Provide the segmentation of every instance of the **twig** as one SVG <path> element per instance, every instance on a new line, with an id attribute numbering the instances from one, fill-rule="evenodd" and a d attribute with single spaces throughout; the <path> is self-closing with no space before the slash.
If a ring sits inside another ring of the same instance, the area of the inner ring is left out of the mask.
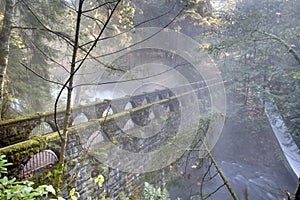
<path id="1" fill-rule="evenodd" d="M 121 49 L 117 50 L 116 51 L 104 54 L 101 55 L 96 57 L 97 58 L 104 57 L 115 54 L 116 53 L 118 53 L 135 46 L 144 42 L 152 38 L 161 32 L 173 23 L 177 18 L 185 9 L 186 8 L 182 8 L 175 17 L 172 18 L 169 23 L 168 23 L 164 26 L 158 30 L 158 31 L 147 37 L 146 38 L 139 41 L 133 44 L 129 45 L 128 46 Z"/>
<path id="2" fill-rule="evenodd" d="M 70 73 L 68 69 L 62 64 L 57 61 L 51 57 L 52 56 L 47 55 L 47 53 L 40 48 L 33 40 L 29 39 L 29 40 L 39 51 L 40 52 L 48 59 L 56 64 L 67 72 Z"/>
<path id="3" fill-rule="evenodd" d="M 108 1 L 97 6 L 90 9 L 85 10 L 81 13 L 86 13 L 99 9 L 101 7 L 105 6 L 105 5 L 117 2 L 117 0 L 113 1 Z"/>
<path id="4" fill-rule="evenodd" d="M 56 99 L 54 107 L 54 119 L 56 127 L 61 138 L 63 141 L 63 139 L 59 131 L 59 129 L 56 118 L 57 112 L 58 102 L 61 95 L 63 91 L 67 86 L 69 82 L 73 79 L 74 76 L 81 67 L 86 59 L 89 55 L 95 46 L 96 46 L 99 39 L 103 33 L 110 20 L 116 9 L 121 0 L 119 0 L 117 4 L 115 6 L 106 22 L 104 27 L 103 28 L 100 32 L 97 38 L 94 42 L 92 46 L 86 54 L 79 65 L 70 75 L 68 79 L 63 86 L 60 91 Z M 71 89 L 73 89 L 72 87 Z"/>
<path id="5" fill-rule="evenodd" d="M 39 18 L 33 11 L 27 3 L 23 0 L 21 0 L 22 2 L 32 15 L 44 29 L 53 34 L 61 38 L 66 41 L 69 45 L 74 46 L 73 43 L 72 39 L 67 34 L 56 31 L 53 30 L 48 28 Z"/>
<path id="6" fill-rule="evenodd" d="M 212 192 L 208 194 L 208 195 L 203 198 L 203 199 L 207 199 L 218 191 L 223 187 L 225 186 L 225 183 L 224 183 L 221 185 Z"/>
<path id="7" fill-rule="evenodd" d="M 287 48 L 289 53 L 291 53 L 298 63 L 300 64 L 300 55 L 298 55 L 298 54 L 293 47 L 281 38 L 275 35 L 275 34 L 259 31 L 257 32 L 261 33 L 270 37 L 270 39 L 272 39 L 276 40 L 282 44 Z"/>
<path id="8" fill-rule="evenodd" d="M 129 32 L 132 30 L 133 30 L 138 27 L 146 23 L 153 21 L 162 17 L 168 14 L 173 10 L 174 6 L 170 9 L 170 10 L 162 14 L 146 20 L 139 23 L 130 28 L 125 31 L 112 36 L 107 36 L 100 39 L 100 41 L 101 41 L 113 38 L 114 37 L 116 37 Z M 82 45 L 81 46 L 81 47 L 92 43 L 92 41 L 90 41 L 86 43 Z M 92 19 L 92 17 L 88 17 Z"/>
<path id="9" fill-rule="evenodd" d="M 23 63 L 19 63 L 28 70 L 30 71 L 37 76 L 42 79 L 48 82 L 53 83 L 58 85 L 63 86 L 63 84 L 59 82 L 53 81 L 46 78 L 39 74 L 29 67 Z"/>
<path id="10" fill-rule="evenodd" d="M 190 64 L 190 63 L 187 62 L 183 64 L 179 64 L 172 68 L 167 69 L 164 71 L 151 75 L 150 75 L 146 77 L 135 78 L 123 80 L 111 81 L 102 82 L 98 83 L 85 83 L 74 86 L 75 87 L 73 88 L 82 86 L 86 86 L 103 85 L 119 83 L 122 83 L 134 81 L 140 81 L 151 78 L 159 76 L 164 74 L 177 68 L 178 67 Z"/>
<path id="11" fill-rule="evenodd" d="M 213 163 L 216 169 L 223 181 L 229 191 L 231 195 L 234 200 L 239 200 L 239 199 L 237 195 L 226 178 L 221 169 L 218 165 L 216 161 L 210 151 L 204 141 L 203 144 L 205 148 L 207 151 L 209 157 Z"/>

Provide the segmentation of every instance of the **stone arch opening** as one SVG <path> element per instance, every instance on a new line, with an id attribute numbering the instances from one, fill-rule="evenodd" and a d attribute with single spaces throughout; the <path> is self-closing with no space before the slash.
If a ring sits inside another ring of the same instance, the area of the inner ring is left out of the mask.
<path id="1" fill-rule="evenodd" d="M 81 113 L 75 117 L 72 123 L 72 125 L 78 125 L 82 123 L 88 122 L 89 120 L 87 116 L 83 113 Z"/>
<path id="2" fill-rule="evenodd" d="M 135 124 L 132 119 L 129 119 L 125 124 L 122 130 L 125 131 L 129 130 L 135 127 Z"/>
<path id="3" fill-rule="evenodd" d="M 91 150 L 100 143 L 104 141 L 104 138 L 101 131 L 98 130 L 98 131 L 93 132 L 89 138 L 87 140 L 84 145 L 86 149 L 87 147 L 90 151 Z"/>
<path id="4" fill-rule="evenodd" d="M 155 114 L 152 108 L 151 108 L 149 113 L 149 117 L 148 120 L 150 121 L 154 119 L 155 119 Z"/>
<path id="5" fill-rule="evenodd" d="M 154 102 L 159 101 L 160 101 L 160 99 L 159 94 L 157 94 L 154 99 Z"/>
<path id="6" fill-rule="evenodd" d="M 142 105 L 146 105 L 146 104 L 150 103 L 150 102 L 149 98 L 145 97 L 142 102 Z"/>
<path id="7" fill-rule="evenodd" d="M 128 129 L 133 127 L 132 123 L 137 125 L 140 126 L 146 126 L 149 121 L 149 112 L 150 108 L 145 108 L 138 110 L 131 113 L 130 112 L 130 116 L 131 120 L 127 121 L 127 123 L 125 125 Z M 149 97 L 147 100 L 147 97 L 143 97 L 145 98 L 141 98 L 139 102 L 139 105 L 137 105 L 133 102 L 131 102 L 134 108 L 137 107 L 145 105 L 149 103 L 150 103 Z"/>
<path id="8" fill-rule="evenodd" d="M 133 108 L 133 106 L 131 102 L 128 102 L 125 106 L 124 110 L 129 110 Z"/>
<path id="9" fill-rule="evenodd" d="M 24 179 L 29 179 L 33 177 L 46 171 L 50 171 L 59 161 L 58 156 L 52 150 L 48 149 L 46 150 L 45 150 L 35 154 L 33 157 L 28 160 L 26 164 L 22 166 L 22 176 L 20 176 Z"/>
<path id="10" fill-rule="evenodd" d="M 31 130 L 29 137 L 30 138 L 35 137 L 33 136 L 37 136 L 46 135 L 46 134 L 54 132 L 53 127 L 51 126 L 52 125 L 46 122 L 41 122 L 41 123 Z"/>
<path id="11" fill-rule="evenodd" d="M 171 112 L 170 107 L 169 105 L 165 105 L 164 107 L 165 107 L 166 112 L 169 112 L 167 113 Z"/>
<path id="12" fill-rule="evenodd" d="M 160 101 L 158 100 L 163 100 L 163 98 L 162 94 L 158 93 L 157 97 L 158 99 L 156 100 Z"/>
<path id="13" fill-rule="evenodd" d="M 168 112 L 175 112 L 175 109 L 173 104 L 169 104 L 168 107 Z"/>
<path id="14" fill-rule="evenodd" d="M 114 113 L 114 112 L 111 106 L 109 106 L 103 111 L 102 116 L 102 117 L 106 117 L 107 116 L 115 114 Z"/>

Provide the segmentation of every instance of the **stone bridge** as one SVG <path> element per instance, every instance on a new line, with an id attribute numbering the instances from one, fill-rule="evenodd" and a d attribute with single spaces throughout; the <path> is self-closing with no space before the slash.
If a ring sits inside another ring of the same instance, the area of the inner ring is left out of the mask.
<path id="1" fill-rule="evenodd" d="M 120 112 L 129 108 L 135 108 L 144 104 L 150 103 L 171 97 L 175 95 L 174 93 L 182 93 L 187 91 L 187 89 L 191 90 L 192 89 L 187 87 L 197 88 L 201 88 L 196 91 L 198 96 L 202 98 L 209 93 L 205 86 L 205 81 L 201 81 L 179 87 L 170 89 L 157 90 L 152 92 L 145 93 L 129 97 L 125 97 L 112 100 L 105 100 L 101 102 L 95 102 L 90 104 L 78 106 L 73 107 L 71 115 L 71 119 L 70 126 L 75 123 L 76 125 L 76 117 L 82 117 L 82 113 L 87 121 L 94 119 L 98 119 L 105 116 L 107 113 L 103 112 L 110 109 L 110 113 L 116 113 Z M 53 112 L 37 113 L 33 115 L 10 120 L 0 121 L 0 148 L 20 142 L 21 142 L 30 138 L 31 133 L 34 128 L 38 127 L 41 123 L 45 123 L 50 126 L 51 130 L 50 132 L 56 132 L 58 128 L 63 126 L 63 120 L 65 116 L 65 110 L 58 110 L 55 117 Z M 139 119 L 133 116 L 133 120 L 137 120 Z M 54 116 L 56 119 L 57 127 L 55 124 Z M 135 121 L 133 122 L 140 123 Z M 168 106 L 172 107 L 171 105 Z"/>
<path id="2" fill-rule="evenodd" d="M 119 153 L 115 146 L 126 152 L 141 152 L 146 154 L 166 146 L 170 138 L 176 137 L 182 118 L 190 116 L 182 116 L 181 109 L 186 106 L 192 114 L 194 108 L 188 108 L 192 102 L 196 102 L 200 109 L 205 110 L 209 104 L 208 89 L 204 81 L 169 89 L 157 90 L 133 96 L 98 102 L 80 106 L 76 106 L 72 109 L 67 148 L 67 161 L 68 173 L 65 177 L 66 182 L 72 183 L 63 190 L 63 195 L 68 196 L 69 189 L 73 187 L 80 193 L 82 199 L 92 199 L 106 197 L 117 198 L 121 191 L 131 195 L 138 195 L 140 189 L 143 182 L 148 181 L 163 185 L 163 175 L 169 170 L 167 166 L 155 172 L 151 172 L 150 168 L 166 160 L 175 161 L 168 157 L 160 154 L 161 160 L 149 165 L 149 169 L 144 164 L 151 160 L 151 156 L 140 157 L 140 163 L 131 163 L 132 157 Z M 0 122 L 0 139 L 1 145 L 0 154 L 5 154 L 13 165 L 10 170 L 10 174 L 22 179 L 32 178 L 40 183 L 53 183 L 53 176 L 58 159 L 60 148 L 60 138 L 58 132 L 58 127 L 62 127 L 65 112 L 61 110 L 54 116 L 53 112 L 45 113 L 38 113 L 34 115 Z M 94 178 L 102 174 L 105 178 L 105 184 L 100 189 L 94 182 Z M 45 133 L 33 134 L 33 130 L 42 125 L 49 127 Z M 140 175 L 139 171 L 147 172 Z M 204 101 L 199 105 L 200 99 Z M 54 117 L 57 123 L 55 126 Z M 147 125 L 152 122 L 151 126 Z"/>

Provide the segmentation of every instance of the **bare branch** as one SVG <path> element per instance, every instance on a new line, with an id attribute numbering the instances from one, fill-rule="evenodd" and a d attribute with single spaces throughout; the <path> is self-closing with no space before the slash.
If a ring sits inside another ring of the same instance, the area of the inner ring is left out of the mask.
<path id="1" fill-rule="evenodd" d="M 74 86 L 74 88 L 77 87 L 85 86 L 98 85 L 105 85 L 109 84 L 122 83 L 134 81 L 138 81 L 147 79 L 159 76 L 164 74 L 177 68 L 178 67 L 190 64 L 191 63 L 186 62 L 185 63 L 176 65 L 175 67 L 168 69 L 159 73 L 154 74 L 146 77 L 143 77 L 132 79 L 123 80 L 111 81 L 96 83 L 91 83 L 81 84 Z"/>
<path id="2" fill-rule="evenodd" d="M 71 10 L 72 10 L 77 13 L 77 10 L 69 5 L 69 4 L 64 1 L 62 2 L 64 5 L 65 6 Z M 75 7 L 76 7 L 74 4 L 72 5 Z"/>
<path id="3" fill-rule="evenodd" d="M 287 48 L 288 52 L 292 54 L 296 61 L 300 64 L 300 55 L 298 55 L 298 54 L 293 47 L 281 38 L 275 35 L 275 34 L 259 31 L 257 32 L 261 33 L 270 37 L 270 39 L 273 39 L 279 42 Z"/>
<path id="4" fill-rule="evenodd" d="M 62 68 L 67 72 L 70 73 L 68 69 L 63 65 L 55 60 L 49 56 L 40 48 L 39 49 L 39 45 L 36 44 L 33 40 L 29 39 L 30 41 L 35 47 L 40 52 L 48 59 L 56 64 Z"/>
<path id="5" fill-rule="evenodd" d="M 92 55 L 91 56 L 91 52 L 89 56 L 90 57 L 92 57 L 90 58 L 96 61 L 100 64 L 104 66 L 106 68 L 117 71 L 125 72 L 124 70 L 117 68 L 114 67 L 110 65 L 108 65 L 102 62 L 97 58 Z M 88 50 L 84 49 L 83 47 L 79 47 L 79 49 L 86 53 L 88 53 Z M 78 60 L 80 61 L 76 61 L 80 63 L 81 61 L 82 63 L 82 60 Z M 97 38 L 96 39 L 97 41 Z"/>
<path id="6" fill-rule="evenodd" d="M 84 0 L 80 0 L 78 4 L 78 10 L 77 14 L 75 30 L 74 43 L 72 55 L 71 67 L 70 72 L 70 76 L 68 80 L 63 86 L 59 93 L 55 103 L 54 121 L 58 131 L 61 141 L 61 146 L 59 160 L 60 166 L 64 167 L 65 157 L 65 152 L 67 147 L 68 135 L 68 129 L 70 121 L 71 111 L 73 83 L 74 79 L 73 77 L 76 66 L 76 62 L 78 51 L 79 42 L 80 30 L 82 15 L 82 10 L 84 2 Z M 56 118 L 56 114 L 57 104 L 60 96 L 65 88 L 67 88 L 67 97 L 66 104 L 65 115 L 63 123 L 63 132 L 61 135 Z"/>
<path id="7" fill-rule="evenodd" d="M 112 66 L 107 65 L 100 61 L 98 58 L 113 54 L 127 49 L 130 48 L 151 38 L 160 32 L 164 29 L 168 27 L 182 12 L 185 8 L 182 8 L 178 14 L 166 25 L 160 30 L 149 37 L 139 42 L 122 49 L 118 51 L 103 55 L 99 56 L 88 55 L 92 58 L 89 58 L 97 61 L 97 62 L 101 64 L 105 67 L 111 69 L 111 70 L 122 71 L 121 69 L 115 68 Z M 173 5 L 173 8 L 169 10 L 169 11 L 157 16 L 150 19 L 144 21 L 140 23 L 126 31 L 115 35 L 102 38 L 103 39 L 99 38 L 98 41 L 112 38 L 128 32 L 139 26 L 140 26 L 145 23 L 155 20 L 170 13 L 174 7 Z M 87 51 L 83 48 L 82 47 L 86 45 L 90 44 L 93 42 L 95 42 L 95 40 L 94 40 L 80 46 L 80 49 L 85 52 L 87 53 Z M 88 58 L 83 58 L 86 59 Z"/>
<path id="8" fill-rule="evenodd" d="M 97 38 L 90 49 L 89 49 L 84 57 L 81 61 L 77 68 L 73 71 L 71 71 L 71 73 L 68 79 L 63 86 L 60 91 L 56 99 L 54 107 L 54 116 L 55 124 L 57 128 L 58 131 L 59 129 L 56 119 L 58 103 L 60 97 L 63 91 L 67 86 L 72 80 L 74 76 L 81 67 L 86 59 L 89 55 L 93 49 L 96 45 L 99 39 L 103 33 L 110 20 L 116 9 L 118 5 L 121 1 L 122 0 L 118 0 L 118 1 L 111 13 L 105 24 L 103 28 L 100 32 Z M 64 141 L 64 139 L 59 131 L 58 132 L 62 141 Z M 79 18 L 80 16 L 80 12 L 78 16 Z M 74 88 L 68 88 L 71 90 Z M 74 61 L 74 63 L 71 64 L 75 64 L 75 61 L 74 59 Z M 78 46 L 73 47 L 76 48 L 74 47 L 78 48 Z M 74 58 L 74 56 L 73 55 L 73 60 Z M 78 21 L 77 22 L 78 24 Z M 66 130 L 65 131 L 66 133 Z"/>
<path id="9" fill-rule="evenodd" d="M 214 158 L 212 154 L 208 148 L 205 142 L 203 142 L 203 144 L 207 152 L 209 157 L 213 163 L 218 173 L 222 179 L 227 188 L 231 195 L 234 200 L 238 200 L 239 199 L 237 195 L 226 178 L 221 169 Z"/>
<path id="10" fill-rule="evenodd" d="M 83 15 L 83 16 L 96 22 L 99 22 L 103 25 L 106 23 L 94 17 L 87 15 Z M 102 27 L 97 23 L 97 25 L 100 29 Z M 89 42 L 89 44 L 93 43 L 91 42 L 93 41 Z M 107 27 L 107 28 L 112 29 L 112 28 Z M 80 45 L 83 46 L 85 45 Z"/>
<path id="11" fill-rule="evenodd" d="M 213 195 L 218 191 L 225 186 L 225 183 L 224 183 L 221 185 L 212 192 L 211 192 L 207 195 L 206 195 L 204 199 L 207 199 Z"/>
<path id="12" fill-rule="evenodd" d="M 171 13 L 172 9 L 173 11 L 174 5 L 170 10 L 162 14 L 149 19 L 139 23 L 125 31 L 112 36 L 108 36 L 100 39 L 101 41 L 115 37 L 116 37 L 129 32 L 132 30 L 133 30 L 138 27 L 144 24 L 158 19 L 170 13 Z M 86 43 L 80 46 L 84 46 L 92 43 L 94 41 L 90 41 Z"/>
<path id="13" fill-rule="evenodd" d="M 204 200 L 203 193 L 204 195 L 203 188 L 203 184 L 207 175 L 208 175 L 213 164 L 211 160 L 210 163 L 208 166 L 207 170 L 206 171 L 202 176 L 200 188 L 201 199 L 202 197 Z"/>
<path id="14" fill-rule="evenodd" d="M 30 71 L 37 76 L 42 79 L 50 83 L 51 83 L 63 86 L 63 84 L 62 83 L 50 80 L 44 77 L 38 73 L 34 71 L 34 70 L 23 63 L 19 63 L 28 70 Z"/>
<path id="15" fill-rule="evenodd" d="M 74 41 L 66 34 L 61 32 L 55 31 L 50 29 L 46 26 L 44 24 L 39 18 L 27 4 L 24 0 L 21 0 L 22 2 L 32 15 L 45 30 L 61 38 L 66 41 L 69 45 L 73 46 Z"/>
<path id="16" fill-rule="evenodd" d="M 93 11 L 99 9 L 101 7 L 105 6 L 105 5 L 118 2 L 117 0 L 113 1 L 108 1 L 93 8 L 86 10 L 85 10 L 81 13 L 85 13 Z"/>
<path id="17" fill-rule="evenodd" d="M 133 44 L 129 45 L 128 46 L 110 53 L 99 55 L 101 56 L 96 56 L 96 58 L 99 58 L 115 54 L 116 53 L 118 53 L 135 46 L 144 42 L 150 39 L 156 35 L 158 34 L 165 29 L 176 20 L 176 19 L 185 9 L 186 8 L 182 8 L 178 13 L 171 21 L 164 26 L 158 30 L 158 31 L 147 37 L 146 38 L 139 41 Z"/>
<path id="18" fill-rule="evenodd" d="M 138 27 L 144 24 L 158 19 L 166 15 L 171 13 L 171 12 L 174 8 L 176 6 L 173 6 L 170 10 L 162 14 L 149 19 L 139 23 L 125 31 L 121 33 L 117 34 L 113 36 L 108 36 L 101 39 L 99 40 L 104 40 L 112 38 L 123 34 L 131 31 L 132 30 L 133 30 Z M 171 23 L 166 26 L 168 26 L 180 15 L 181 11 L 177 14 L 179 15 L 176 15 L 175 19 L 171 21 Z"/>
<path id="19" fill-rule="evenodd" d="M 16 26 L 11 26 L 12 29 L 17 29 L 30 30 L 35 30 L 39 29 L 42 30 L 42 29 L 35 27 L 30 27 Z"/>

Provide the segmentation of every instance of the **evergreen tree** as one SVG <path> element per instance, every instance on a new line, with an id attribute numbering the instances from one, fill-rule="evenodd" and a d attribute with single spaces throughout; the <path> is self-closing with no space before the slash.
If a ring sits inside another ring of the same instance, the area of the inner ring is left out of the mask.
<path id="1" fill-rule="evenodd" d="M 55 55 L 56 51 L 49 45 L 55 38 L 47 33 L 47 27 L 42 26 L 46 23 L 48 27 L 58 26 L 59 22 L 59 16 L 63 14 L 64 7 L 63 1 L 56 1 L 21 1 L 16 4 L 11 1 L 7 1 L 3 2 L 6 6 L 2 13 L 3 19 L 3 23 L 1 31 L 2 35 L 7 35 L 2 40 L 9 37 L 11 41 L 1 42 L 1 45 L 6 47 L 11 46 L 9 54 L 0 56 L 0 59 L 8 61 L 6 66 L 7 72 L 2 82 L 4 92 L 1 99 L 6 101 L 1 101 L 2 118 L 10 118 L 14 116 L 28 114 L 34 112 L 40 112 L 49 109 L 50 105 L 46 106 L 51 98 L 50 84 L 40 78 L 49 79 L 50 58 Z M 28 70 L 23 66 L 24 64 L 32 70 Z M 1 70 L 6 73 L 5 67 Z M 41 77 L 36 76 L 38 73 Z"/>
<path id="2" fill-rule="evenodd" d="M 253 118 L 263 111 L 259 98 L 263 96 L 264 100 L 269 101 L 274 100 L 289 127 L 296 139 L 299 137 L 299 121 L 300 123 L 298 100 L 300 93 L 299 87 L 300 61 L 300 47 L 299 32 L 300 28 L 299 15 L 300 2 L 296 0 L 284 1 L 269 1 L 246 0 L 238 2 L 235 10 L 232 14 L 223 15 L 227 25 L 226 30 L 221 37 L 220 42 L 210 46 L 209 50 L 218 54 L 223 58 L 222 68 L 228 80 L 234 83 L 231 91 L 236 98 L 236 105 L 241 105 L 242 110 L 246 108 L 248 116 Z"/>

